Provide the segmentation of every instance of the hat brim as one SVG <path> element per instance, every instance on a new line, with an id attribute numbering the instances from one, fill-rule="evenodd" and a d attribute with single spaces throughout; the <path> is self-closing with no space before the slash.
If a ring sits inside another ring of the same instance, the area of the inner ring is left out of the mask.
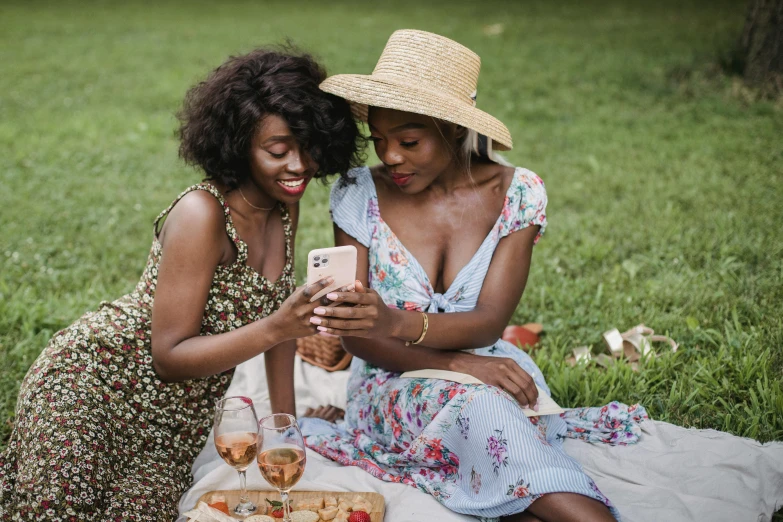
<path id="1" fill-rule="evenodd" d="M 481 110 L 468 105 L 464 102 L 442 94 L 406 84 L 397 83 L 388 79 L 370 75 L 339 74 L 330 77 L 320 84 L 320 88 L 324 91 L 341 97 L 350 102 L 358 120 L 367 122 L 368 106 L 387 108 L 424 115 L 457 124 L 473 130 L 492 139 L 494 150 L 511 150 L 513 143 L 510 133 L 505 125 L 496 118 Z"/>

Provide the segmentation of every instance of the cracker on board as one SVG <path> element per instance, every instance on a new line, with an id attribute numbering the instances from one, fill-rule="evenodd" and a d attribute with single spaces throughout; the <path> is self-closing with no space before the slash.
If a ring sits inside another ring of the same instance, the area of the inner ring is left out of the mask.
<path id="1" fill-rule="evenodd" d="M 368 513 L 372 512 L 372 505 L 367 502 L 356 502 L 358 503 L 354 503 L 352 511 L 362 511 Z"/>
<path id="2" fill-rule="evenodd" d="M 358 496 L 353 500 L 352 511 L 363 511 L 369 513 L 372 509 L 372 505 L 368 500 L 361 496 Z"/>
<path id="3" fill-rule="evenodd" d="M 269 516 L 265 515 L 253 515 L 249 517 L 244 519 L 244 522 L 275 522 L 275 519 Z"/>
<path id="4" fill-rule="evenodd" d="M 295 502 L 293 509 L 293 511 L 299 511 L 306 510 L 314 512 L 324 507 L 324 501 L 323 497 L 311 497 L 309 498 L 301 499 Z"/>
<path id="5" fill-rule="evenodd" d="M 291 522 L 318 522 L 319 518 L 318 514 L 312 511 L 308 510 L 302 510 L 302 511 L 291 512 Z"/>

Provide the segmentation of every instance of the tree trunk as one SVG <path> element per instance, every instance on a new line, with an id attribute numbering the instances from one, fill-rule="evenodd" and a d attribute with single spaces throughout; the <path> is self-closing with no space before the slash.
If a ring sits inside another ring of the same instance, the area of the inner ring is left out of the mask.
<path id="1" fill-rule="evenodd" d="M 783 0 L 750 0 L 745 26 L 741 40 L 741 47 L 745 62 L 744 77 L 748 83 L 765 89 L 770 89 L 774 92 L 783 92 Z"/>

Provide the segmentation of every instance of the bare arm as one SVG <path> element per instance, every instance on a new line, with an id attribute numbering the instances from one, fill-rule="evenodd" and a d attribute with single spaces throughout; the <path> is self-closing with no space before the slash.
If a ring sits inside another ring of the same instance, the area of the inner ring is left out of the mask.
<path id="1" fill-rule="evenodd" d="M 296 417 L 295 391 L 294 386 L 294 365 L 296 349 L 296 340 L 282 342 L 264 353 L 265 361 L 266 375 L 270 396 L 271 409 L 272 413 L 287 413 Z M 294 237 L 298 228 L 299 205 L 298 203 L 288 208 Z M 294 256 L 293 245 L 292 243 L 292 256 Z"/>
<path id="2" fill-rule="evenodd" d="M 296 349 L 296 343 L 294 339 L 277 345 L 264 353 L 266 368 L 266 375 L 270 396 L 271 409 L 272 413 L 287 413 L 296 417 L 296 409 L 294 387 L 294 365 Z"/>
<path id="3" fill-rule="evenodd" d="M 173 209 L 166 222 L 162 256 L 158 269 L 158 280 L 152 310 L 152 348 L 153 366 L 162 380 L 170 382 L 209 376 L 226 371 L 284 341 L 312 334 L 314 330 L 308 321 L 314 307 L 304 295 L 314 290 L 300 288 L 274 314 L 227 333 L 208 336 L 200 336 L 202 320 L 212 280 L 217 267 L 224 257 L 225 218 L 220 204 L 206 193 L 195 191 L 185 196 Z"/>

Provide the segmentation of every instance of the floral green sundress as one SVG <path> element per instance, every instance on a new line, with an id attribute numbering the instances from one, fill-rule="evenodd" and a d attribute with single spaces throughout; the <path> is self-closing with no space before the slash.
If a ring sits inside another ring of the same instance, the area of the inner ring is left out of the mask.
<path id="1" fill-rule="evenodd" d="M 212 423 L 214 401 L 223 396 L 232 378 L 233 370 L 206 378 L 174 383 L 161 382 L 151 363 L 151 316 L 162 249 L 156 233 L 144 272 L 134 291 L 89 313 L 55 335 L 27 373 L 17 401 L 15 425 L 7 449 L 0 454 L 0 520 L 77 520 L 81 521 L 172 520 L 177 517 L 177 501 L 191 482 L 191 465 L 207 439 Z M 230 209 L 219 190 L 206 182 L 188 188 L 155 220 L 154 229 L 184 195 L 194 190 L 205 190 L 218 199 L 224 210 L 226 231 L 238 250 L 236 262 L 216 268 L 202 322 L 201 335 L 213 335 L 239 328 L 275 311 L 295 288 L 292 252 L 292 231 L 287 208 L 281 204 L 285 234 L 286 263 L 278 281 L 269 281 L 247 265 L 247 247 L 233 225 Z"/>

